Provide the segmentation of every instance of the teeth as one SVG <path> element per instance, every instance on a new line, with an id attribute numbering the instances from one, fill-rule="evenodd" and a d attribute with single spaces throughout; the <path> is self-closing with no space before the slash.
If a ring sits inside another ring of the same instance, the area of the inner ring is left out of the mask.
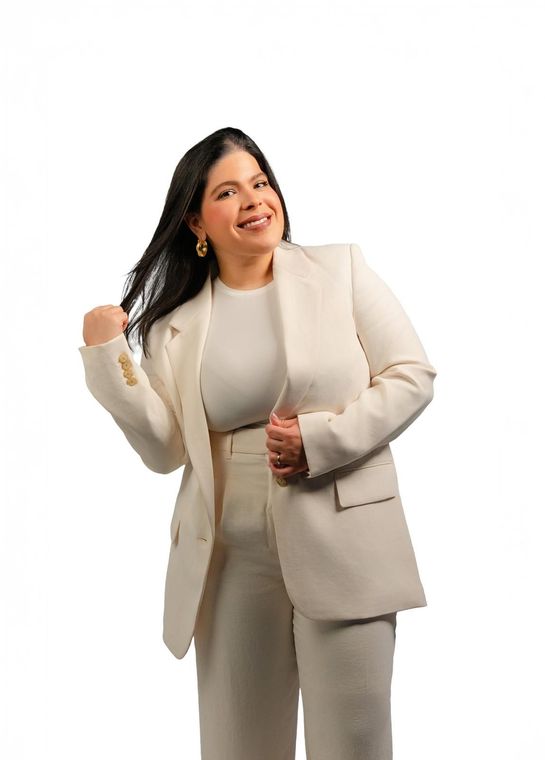
<path id="1" fill-rule="evenodd" d="M 268 219 L 268 217 L 267 217 L 262 218 L 262 219 L 244 224 L 245 225 L 242 225 L 243 228 L 255 226 L 265 223 Z"/>

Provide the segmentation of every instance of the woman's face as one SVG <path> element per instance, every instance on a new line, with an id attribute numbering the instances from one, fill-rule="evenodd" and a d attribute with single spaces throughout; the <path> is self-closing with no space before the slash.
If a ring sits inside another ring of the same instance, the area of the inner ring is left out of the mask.
<path id="1" fill-rule="evenodd" d="M 200 240 L 210 240 L 219 259 L 225 256 L 240 258 L 271 253 L 281 240 L 284 229 L 284 216 L 279 196 L 268 183 L 268 178 L 261 170 L 255 158 L 245 151 L 237 150 L 219 159 L 210 170 L 201 205 L 200 215 L 188 214 L 187 223 Z M 264 223 L 244 228 L 239 225 L 253 217 L 268 217 Z"/>

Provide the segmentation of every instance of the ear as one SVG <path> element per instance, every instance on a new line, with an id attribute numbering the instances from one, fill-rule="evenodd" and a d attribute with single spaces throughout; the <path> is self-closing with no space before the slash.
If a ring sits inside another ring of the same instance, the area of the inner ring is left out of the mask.
<path id="1" fill-rule="evenodd" d="M 194 212 L 190 212 L 183 218 L 187 225 L 196 236 L 201 239 L 206 239 L 206 234 L 204 229 L 200 223 L 200 219 L 198 214 Z"/>

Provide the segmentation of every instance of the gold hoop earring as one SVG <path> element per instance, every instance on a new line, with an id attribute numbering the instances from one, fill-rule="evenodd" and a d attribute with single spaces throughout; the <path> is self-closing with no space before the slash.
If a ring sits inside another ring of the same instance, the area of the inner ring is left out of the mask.
<path id="1" fill-rule="evenodd" d="M 196 246 L 196 251 L 197 249 L 198 256 L 203 257 L 207 255 L 208 247 L 208 245 L 206 239 L 204 240 L 199 240 Z"/>

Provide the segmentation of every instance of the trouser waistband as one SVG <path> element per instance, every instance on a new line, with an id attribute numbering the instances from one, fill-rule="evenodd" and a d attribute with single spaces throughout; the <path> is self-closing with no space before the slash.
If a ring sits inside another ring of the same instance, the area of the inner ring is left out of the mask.
<path id="1" fill-rule="evenodd" d="M 264 430 L 265 426 L 270 423 L 265 421 L 223 432 L 213 431 L 209 431 L 211 445 L 212 449 L 228 455 L 234 452 L 260 454 L 265 454 L 269 451 L 265 444 L 266 434 Z"/>

